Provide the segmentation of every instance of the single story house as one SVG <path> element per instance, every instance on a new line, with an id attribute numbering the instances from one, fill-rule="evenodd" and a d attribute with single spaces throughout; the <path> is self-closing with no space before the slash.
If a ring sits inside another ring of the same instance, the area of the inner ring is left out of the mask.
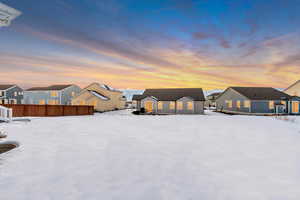
<path id="1" fill-rule="evenodd" d="M 291 96 L 285 93 L 273 88 L 269 87 L 229 87 L 216 99 L 217 111 L 228 113 L 264 115 L 281 114 L 299 114 L 299 99 Z"/>
<path id="2" fill-rule="evenodd" d="M 202 88 L 169 88 L 167 89 L 146 89 L 142 95 L 137 95 L 133 96 L 133 100 L 136 101 L 137 110 L 141 110 L 143 107 L 147 113 L 162 114 L 204 114 L 204 105 L 205 99 Z"/>
<path id="3" fill-rule="evenodd" d="M 104 84 L 94 83 L 92 83 L 81 91 L 81 92 L 72 99 L 72 105 L 90 105 L 94 106 L 94 110 L 100 112 L 116 110 L 125 108 L 126 100 L 126 99 L 121 91 L 114 89 Z"/>
<path id="4" fill-rule="evenodd" d="M 4 85 L 0 85 L 0 104 L 22 104 L 23 100 L 23 89 L 16 85 L 10 84 L 6 84 Z"/>
<path id="5" fill-rule="evenodd" d="M 28 89 L 24 91 L 24 104 L 38 104 L 42 105 L 46 104 L 53 105 L 70 105 L 71 103 L 71 99 L 77 94 L 81 91 L 81 88 L 75 85 L 53 85 L 46 87 L 35 87 Z"/>

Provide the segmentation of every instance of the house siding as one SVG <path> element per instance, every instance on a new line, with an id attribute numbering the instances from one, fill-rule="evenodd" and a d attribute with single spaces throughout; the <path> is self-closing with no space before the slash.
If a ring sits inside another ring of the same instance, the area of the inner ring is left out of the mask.
<path id="1" fill-rule="evenodd" d="M 61 104 L 66 105 L 71 105 L 71 101 L 74 96 L 75 96 L 80 93 L 81 89 L 81 88 L 75 85 L 72 86 L 67 88 L 66 87 L 63 91 L 62 89 L 61 95 L 62 93 L 61 100 Z M 73 91 L 75 95 L 73 96 L 72 95 Z"/>
<path id="2" fill-rule="evenodd" d="M 221 111 L 240 112 L 250 112 L 251 108 L 248 108 L 244 107 L 244 101 L 250 100 L 229 87 L 216 101 L 216 103 L 217 111 Z M 226 104 L 225 100 L 231 100 L 232 102 L 232 106 L 231 108 Z M 237 106 L 237 101 L 241 101 L 241 105 L 239 109 Z"/>
<path id="3" fill-rule="evenodd" d="M 204 114 L 204 101 L 194 101 L 191 99 L 187 97 L 184 97 L 176 101 L 162 101 L 158 101 L 153 98 L 149 97 L 146 98 L 141 100 L 142 101 L 137 101 L 137 110 L 141 110 L 140 109 L 145 107 L 145 102 L 147 101 L 151 101 L 153 104 L 153 113 L 160 114 Z M 182 102 L 183 104 L 183 108 L 182 110 L 178 110 L 177 107 L 178 102 Z M 188 102 L 193 102 L 193 110 L 188 110 Z M 163 102 L 162 109 L 158 109 L 158 102 Z M 175 106 L 175 108 L 174 109 L 170 109 L 170 103 L 173 102 L 174 102 Z"/>

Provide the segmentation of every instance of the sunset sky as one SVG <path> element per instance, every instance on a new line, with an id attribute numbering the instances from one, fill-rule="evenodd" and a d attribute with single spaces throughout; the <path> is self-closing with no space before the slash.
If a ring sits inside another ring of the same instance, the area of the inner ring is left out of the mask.
<path id="1" fill-rule="evenodd" d="M 160 87 L 201 87 L 206 90 L 213 89 L 222 89 L 229 86 L 270 86 L 280 88 L 285 88 L 300 78 L 300 0 L 0 0 L 2 2 L 21 11 L 22 15 L 13 22 L 10 27 L 0 27 L 0 83 L 16 83 L 23 87 L 42 86 L 51 84 L 74 83 L 83 87 L 92 82 L 102 82 L 117 88 L 127 88 L 138 89 Z"/>

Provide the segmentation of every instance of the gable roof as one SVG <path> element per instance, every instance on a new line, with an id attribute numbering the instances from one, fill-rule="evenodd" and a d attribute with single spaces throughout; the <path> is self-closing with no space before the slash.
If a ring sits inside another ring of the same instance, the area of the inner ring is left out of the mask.
<path id="1" fill-rule="evenodd" d="M 229 87 L 232 89 L 251 100 L 276 100 L 287 99 L 291 99 L 291 96 L 285 93 L 270 87 Z"/>
<path id="2" fill-rule="evenodd" d="M 42 91 L 57 90 L 62 90 L 71 86 L 73 85 L 70 84 L 68 85 L 53 85 L 46 87 L 35 87 L 27 89 L 27 91 Z"/>
<path id="3" fill-rule="evenodd" d="M 284 90 L 285 91 L 300 83 L 300 80 L 297 81 Z"/>
<path id="4" fill-rule="evenodd" d="M 138 100 L 148 97 L 155 97 L 157 100 L 162 101 L 175 101 L 183 97 L 190 97 L 194 99 L 196 101 L 205 101 L 205 99 L 202 88 L 168 88 L 164 89 L 146 89 L 143 94 L 144 95 L 137 96 Z"/>
<path id="5" fill-rule="evenodd" d="M 215 96 L 216 97 L 220 95 L 221 94 L 223 93 L 221 92 L 216 92 L 212 93 L 206 96 L 208 97 Z"/>
<path id="6" fill-rule="evenodd" d="M 91 94 L 92 95 L 102 100 L 110 100 L 110 98 L 96 91 L 92 90 L 88 90 Z"/>
<path id="7" fill-rule="evenodd" d="M 1 84 L 0 86 L 0 90 L 6 90 L 12 87 L 13 87 L 17 85 L 9 84 Z"/>

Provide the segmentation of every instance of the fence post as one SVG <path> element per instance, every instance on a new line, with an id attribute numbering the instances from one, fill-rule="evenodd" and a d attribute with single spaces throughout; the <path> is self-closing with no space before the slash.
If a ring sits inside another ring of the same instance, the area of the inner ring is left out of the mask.
<path id="1" fill-rule="evenodd" d="M 13 117 L 13 110 L 14 109 L 10 108 L 8 110 L 8 116 L 9 122 L 11 122 Z"/>

